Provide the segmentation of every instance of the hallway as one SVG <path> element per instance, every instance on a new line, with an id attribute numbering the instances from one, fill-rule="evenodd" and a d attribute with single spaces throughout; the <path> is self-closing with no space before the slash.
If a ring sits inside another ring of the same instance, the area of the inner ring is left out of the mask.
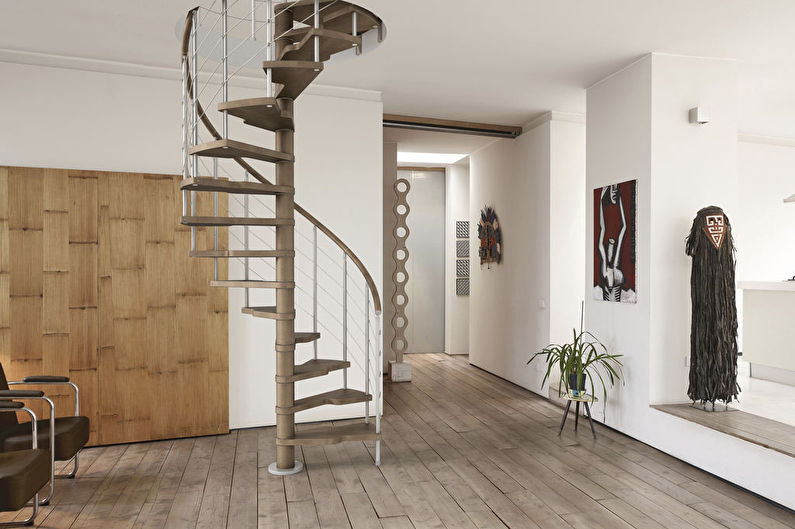
<path id="1" fill-rule="evenodd" d="M 383 465 L 379 469 L 372 464 L 374 447 L 369 443 L 351 442 L 340 445 L 304 447 L 299 453 L 308 471 L 288 477 L 271 476 L 266 467 L 274 458 L 273 428 L 238 430 L 229 435 L 93 448 L 85 451 L 78 480 L 57 482 L 55 505 L 43 508 L 39 527 L 166 528 L 198 527 L 261 528 L 448 528 L 676 528 L 699 529 L 741 528 L 778 529 L 795 528 L 795 516 L 641 443 L 598 425 L 596 442 L 585 423 L 576 435 L 570 420 L 562 437 L 557 435 L 561 409 L 524 390 L 469 365 L 465 356 L 407 355 L 415 373 L 413 383 L 385 384 Z"/>

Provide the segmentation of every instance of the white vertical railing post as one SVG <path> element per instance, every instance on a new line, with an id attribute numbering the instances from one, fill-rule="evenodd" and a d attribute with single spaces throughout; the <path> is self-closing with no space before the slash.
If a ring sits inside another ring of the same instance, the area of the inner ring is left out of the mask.
<path id="1" fill-rule="evenodd" d="M 243 196 L 244 217 L 249 218 L 249 194 L 247 193 Z M 247 224 L 244 228 L 244 250 L 249 251 L 249 227 Z M 244 270 L 244 278 L 247 282 L 249 279 L 249 258 L 247 255 L 244 259 L 245 272 Z M 250 306 L 250 295 L 249 288 L 244 288 L 244 299 L 246 308 Z M 244 181 L 249 182 L 249 175 L 248 171 L 244 171 Z"/>
<path id="2" fill-rule="evenodd" d="M 382 372 L 383 366 L 383 362 L 382 335 L 381 337 L 382 329 L 381 314 L 379 311 L 376 315 L 376 345 L 378 353 L 377 358 L 377 366 L 376 371 L 378 375 L 376 382 L 376 394 L 375 398 L 376 404 L 376 433 L 381 433 L 381 419 L 383 384 L 383 376 Z M 380 440 L 376 440 L 376 465 L 380 466 L 381 461 L 380 446 Z"/>
<path id="3" fill-rule="evenodd" d="M 222 100 L 225 104 L 229 100 L 228 89 L 228 7 L 227 0 L 221 0 L 221 51 L 222 73 Z M 222 139 L 228 139 L 228 115 L 227 110 L 223 110 L 222 115 Z M 216 218 L 219 215 L 218 192 L 213 192 L 213 214 Z M 219 250 L 219 229 L 217 225 L 213 228 L 214 240 L 214 251 Z M 218 257 L 214 257 L 214 278 L 217 282 L 219 278 L 219 264 Z M 214 178 L 218 179 L 218 158 L 213 158 L 214 166 Z"/>
<path id="4" fill-rule="evenodd" d="M 189 178 L 188 133 L 189 135 L 188 108 L 188 96 L 187 92 L 188 80 L 188 65 L 187 58 L 183 56 L 182 63 L 182 159 L 183 163 L 182 178 L 185 179 Z M 188 216 L 189 191 L 184 190 L 182 194 L 182 216 Z"/>
<path id="5" fill-rule="evenodd" d="M 266 58 L 269 62 L 274 60 L 275 45 L 273 31 L 273 5 L 272 0 L 266 0 L 266 40 L 267 44 L 266 49 Z M 270 98 L 273 97 L 272 68 L 266 68 L 266 97 Z"/>
<path id="6" fill-rule="evenodd" d="M 357 13 L 355 10 L 352 14 L 352 36 L 356 37 L 358 32 L 358 20 Z M 356 55 L 361 55 L 361 46 L 357 45 L 353 45 L 356 46 Z"/>
<path id="7" fill-rule="evenodd" d="M 228 12 L 227 0 L 221 0 L 222 18 L 221 38 L 222 82 L 222 100 L 225 104 L 229 100 L 228 91 L 228 37 L 227 33 L 228 29 Z M 222 139 L 228 139 L 228 115 L 227 110 L 223 110 L 222 115 Z"/>
<path id="8" fill-rule="evenodd" d="M 191 135 L 192 146 L 196 146 L 198 142 L 198 74 L 197 59 L 198 55 L 197 42 L 198 10 L 193 12 L 190 41 L 192 102 L 191 103 L 191 124 L 192 128 Z M 198 176 L 198 155 L 192 155 L 191 174 L 194 178 Z M 191 225 L 191 251 L 196 251 L 197 244 L 196 227 Z M 196 191 L 191 191 L 191 215 L 196 215 L 197 210 L 196 203 Z"/>
<path id="9" fill-rule="evenodd" d="M 320 37 L 316 34 L 313 39 L 314 43 L 314 62 L 320 62 Z M 314 0 L 314 28 L 319 30 L 320 26 L 319 0 Z"/>
<path id="10" fill-rule="evenodd" d="M 343 311 L 342 330 L 343 334 L 342 338 L 343 356 L 343 361 L 347 361 L 348 352 L 347 339 L 347 300 L 348 296 L 347 281 L 347 254 L 343 253 L 343 282 L 342 286 L 343 292 Z M 348 371 L 347 367 L 343 371 L 343 385 L 346 390 L 348 386 Z"/>
<path id="11" fill-rule="evenodd" d="M 364 337 L 365 341 L 364 345 L 365 363 L 365 393 L 370 394 L 370 379 L 371 375 L 370 370 L 370 339 L 369 296 L 369 292 L 366 282 L 365 284 L 365 307 L 364 312 L 365 316 Z M 370 414 L 369 411 L 369 401 L 365 401 L 365 423 L 369 423 Z"/>
<path id="12" fill-rule="evenodd" d="M 317 333 L 318 325 L 318 247 L 317 226 L 313 226 L 313 333 Z M 314 359 L 317 360 L 318 356 L 318 341 L 316 338 L 313 342 L 314 354 Z"/>
<path id="13" fill-rule="evenodd" d="M 256 42 L 256 30 L 257 32 L 256 23 L 256 4 L 257 0 L 251 0 L 251 40 Z"/>

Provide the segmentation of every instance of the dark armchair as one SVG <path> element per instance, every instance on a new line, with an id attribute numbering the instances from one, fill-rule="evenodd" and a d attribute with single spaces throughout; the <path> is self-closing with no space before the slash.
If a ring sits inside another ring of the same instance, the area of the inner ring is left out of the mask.
<path id="1" fill-rule="evenodd" d="M 38 376 L 27 377 L 21 381 L 7 381 L 2 365 L 0 365 L 0 401 L 12 399 L 18 400 L 33 399 L 43 400 L 48 405 L 50 414 L 48 419 L 38 420 L 36 426 L 39 446 L 49 447 L 50 459 L 50 493 L 40 504 L 45 505 L 51 500 L 54 492 L 54 478 L 73 478 L 78 470 L 79 463 L 78 454 L 89 438 L 89 418 L 79 415 L 79 394 L 77 386 L 66 377 Z M 1 414 L 0 419 L 0 453 L 31 449 L 32 422 L 19 423 L 15 414 Z M 59 384 L 71 385 L 75 392 L 75 416 L 55 418 L 55 410 L 52 402 L 42 391 L 9 390 L 10 385 L 16 387 L 27 385 L 45 386 Z M 54 471 L 54 463 L 56 461 L 73 461 L 73 469 L 69 474 L 55 476 Z"/>
<path id="2" fill-rule="evenodd" d="M 48 450 L 38 448 L 38 433 L 35 413 L 20 402 L 5 400 L 0 400 L 0 417 L 16 416 L 17 410 L 30 414 L 32 427 L 29 441 L 32 448 L 24 450 L 0 453 L 0 511 L 18 511 L 26 506 L 32 500 L 32 513 L 26 520 L 18 522 L 6 522 L 0 523 L 0 527 L 6 527 L 24 525 L 32 525 L 38 512 L 39 501 L 38 492 L 51 480 L 52 470 L 51 456 Z"/>

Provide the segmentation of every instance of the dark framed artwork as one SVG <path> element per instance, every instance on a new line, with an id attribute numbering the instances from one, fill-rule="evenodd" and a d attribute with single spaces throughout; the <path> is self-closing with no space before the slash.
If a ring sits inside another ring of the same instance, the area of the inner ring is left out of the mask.
<path id="1" fill-rule="evenodd" d="M 636 227 L 637 180 L 631 180 L 594 189 L 594 206 L 593 295 L 594 299 L 610 302 L 637 303 Z"/>

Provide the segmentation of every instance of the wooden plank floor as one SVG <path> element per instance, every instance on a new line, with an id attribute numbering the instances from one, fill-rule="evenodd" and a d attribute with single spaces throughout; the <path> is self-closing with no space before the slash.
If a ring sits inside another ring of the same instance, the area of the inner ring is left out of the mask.
<path id="1" fill-rule="evenodd" d="M 693 407 L 689 404 L 667 404 L 652 406 L 656 409 L 745 440 L 790 456 L 795 457 L 795 426 L 762 417 L 738 410 L 712 412 L 708 412 Z"/>
<path id="2" fill-rule="evenodd" d="M 415 377 L 413 383 L 385 384 L 383 463 L 379 469 L 373 465 L 374 443 L 352 442 L 334 446 L 302 448 L 297 451 L 308 471 L 289 477 L 271 477 L 266 468 L 275 458 L 274 428 L 242 430 L 222 436 L 93 448 L 85 451 L 77 481 L 58 481 L 54 505 L 43 508 L 38 527 L 57 528 L 270 528 L 421 529 L 568 528 L 795 529 L 795 515 L 742 491 L 647 446 L 598 425 L 596 442 L 585 424 L 576 435 L 570 420 L 562 437 L 556 434 L 562 410 L 537 396 L 468 365 L 466 358 L 441 355 L 410 355 Z"/>

